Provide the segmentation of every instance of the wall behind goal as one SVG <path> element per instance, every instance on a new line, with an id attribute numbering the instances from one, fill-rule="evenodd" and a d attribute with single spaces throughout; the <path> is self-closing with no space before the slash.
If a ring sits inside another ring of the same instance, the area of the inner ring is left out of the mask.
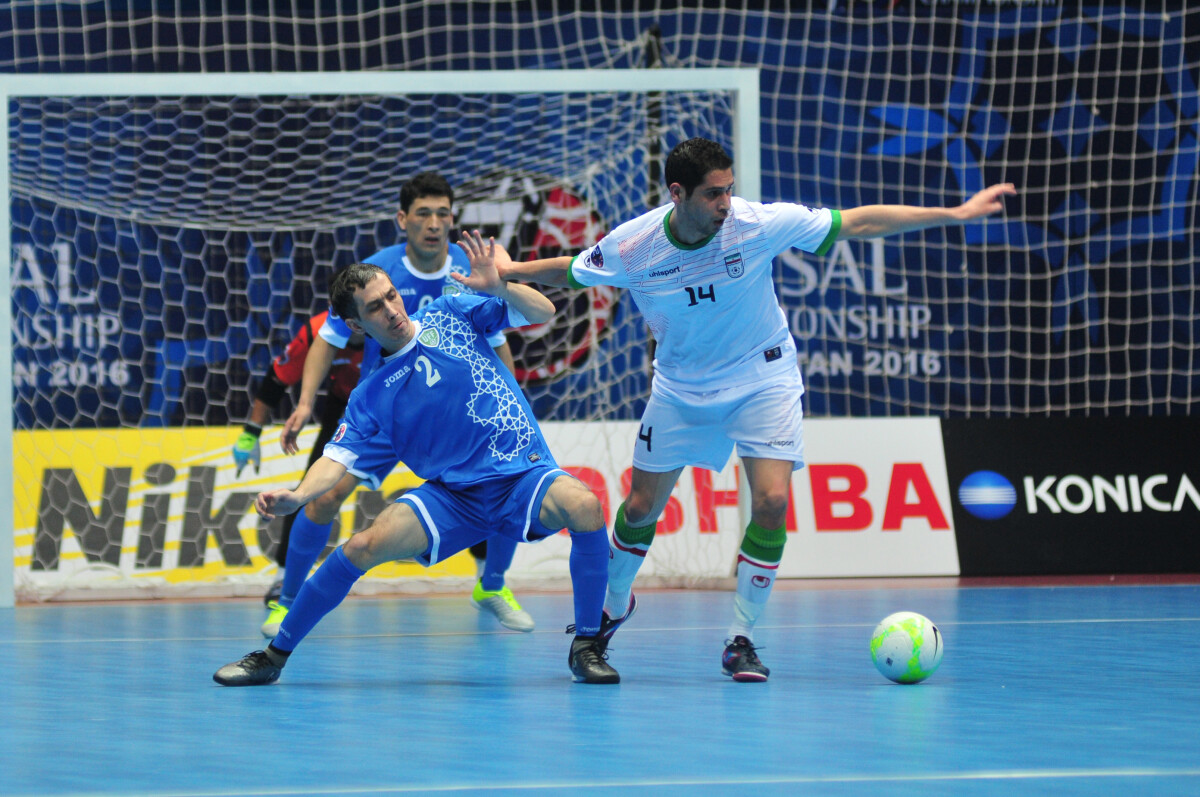
<path id="1" fill-rule="evenodd" d="M 999 220 L 879 242 L 846 244 L 820 260 L 794 252 L 778 262 L 778 288 L 798 343 L 808 386 L 808 413 L 818 415 L 1190 414 L 1197 395 L 1198 156 L 1200 152 L 1200 10 L 1146 2 L 1093 4 L 877 2 L 692 9 L 673 3 L 631 4 L 599 14 L 553 3 L 414 3 L 385 11 L 357 2 L 243 4 L 188 2 L 173 14 L 163 3 L 78 4 L 17 1 L 0 20 L 0 67 L 11 72 L 386 70 L 639 67 L 646 63 L 649 28 L 661 29 L 661 63 L 668 66 L 753 66 L 762 69 L 763 199 L 839 207 L 878 202 L 951 205 L 985 184 L 1011 180 L 1021 192 Z M 16 381 L 49 380 L 18 400 L 17 425 L 139 423 L 238 421 L 245 407 L 236 401 L 269 353 L 245 342 L 245 293 L 236 282 L 181 303 L 187 342 L 166 357 L 179 368 L 154 389 L 142 389 L 148 376 L 127 322 L 117 334 L 104 319 L 67 319 L 67 335 L 110 345 L 81 358 L 33 348 L 63 329 L 18 322 Z M 182 232 L 151 227 L 81 216 L 18 189 L 13 198 L 15 276 L 30 281 L 30 263 L 69 299 L 99 288 L 93 251 L 121 251 L 121 235 L 175 238 L 118 269 L 106 291 L 130 290 L 123 268 L 151 275 L 175 267 Z M 286 335 L 289 314 L 315 310 L 329 269 L 371 243 L 360 229 L 356 242 L 255 290 L 267 290 L 271 343 Z M 636 417 L 645 385 L 639 333 L 631 330 L 605 380 L 631 376 L 613 399 L 581 407 L 550 401 L 544 417 Z M 216 228 L 193 243 L 193 251 L 217 252 L 282 246 Z M 599 227 L 610 227 L 641 207 L 601 208 Z M 123 381 L 115 399 L 89 397 L 92 386 Z M 190 280 L 212 279 L 213 263 L 200 258 Z M 567 188 L 594 205 L 607 203 L 578 184 Z M 32 122 L 10 115 L 10 136 Z M 45 158 L 35 166 L 44 175 L 61 167 Z M 600 296 L 599 314 L 622 311 Z M 636 202 L 653 201 L 652 188 L 642 185 Z M 53 277 L 73 267 L 78 285 Z M 212 305 L 228 307 L 225 324 Z"/>

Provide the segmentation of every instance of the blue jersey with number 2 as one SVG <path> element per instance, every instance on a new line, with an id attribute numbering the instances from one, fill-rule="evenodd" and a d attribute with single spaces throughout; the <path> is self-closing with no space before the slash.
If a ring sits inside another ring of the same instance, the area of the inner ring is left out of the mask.
<path id="1" fill-rule="evenodd" d="M 532 463 L 555 464 L 523 393 L 486 338 L 507 327 L 527 325 L 528 321 L 502 300 L 493 297 L 464 294 L 439 298 L 412 316 L 417 328 L 413 340 L 402 350 L 390 356 L 353 390 L 342 424 L 323 453 L 351 469 L 360 456 L 387 454 L 385 447 L 422 479 L 439 481 L 451 487 L 470 485 L 500 476 L 524 473 Z"/>

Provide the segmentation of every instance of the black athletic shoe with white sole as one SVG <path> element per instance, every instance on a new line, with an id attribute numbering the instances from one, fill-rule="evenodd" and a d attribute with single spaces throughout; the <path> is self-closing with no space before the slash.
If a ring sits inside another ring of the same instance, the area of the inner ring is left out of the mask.
<path id="1" fill-rule="evenodd" d="M 572 672 L 574 681 L 578 683 L 601 684 L 616 684 L 620 682 L 620 675 L 606 661 L 607 655 L 597 638 L 582 638 L 578 637 L 573 640 L 568 657 L 568 664 Z"/>

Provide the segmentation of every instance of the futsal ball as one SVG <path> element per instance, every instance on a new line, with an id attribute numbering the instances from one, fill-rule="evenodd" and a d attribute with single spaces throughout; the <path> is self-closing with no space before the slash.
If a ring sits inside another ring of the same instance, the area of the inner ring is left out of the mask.
<path id="1" fill-rule="evenodd" d="M 934 673 L 941 663 L 944 649 L 942 635 L 934 623 L 922 615 L 912 612 L 897 612 L 886 617 L 875 627 L 870 644 L 872 660 L 881 674 L 892 681 L 903 684 L 913 684 L 924 680 Z"/>

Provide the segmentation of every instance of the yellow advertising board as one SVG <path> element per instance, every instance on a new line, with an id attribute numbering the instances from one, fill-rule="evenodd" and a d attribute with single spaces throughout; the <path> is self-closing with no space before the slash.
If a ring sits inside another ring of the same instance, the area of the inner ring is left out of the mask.
<path id="1" fill-rule="evenodd" d="M 265 522 L 253 509 L 254 496 L 262 490 L 299 484 L 316 431 L 312 426 L 300 437 L 301 455 L 286 455 L 280 450 L 277 430 L 262 435 L 263 467 L 248 466 L 238 477 L 230 451 L 240 427 L 187 427 L 183 428 L 15 431 L 14 436 L 14 503 L 15 587 L 19 599 L 41 599 L 75 591 L 149 591 L 154 594 L 250 594 L 270 580 L 275 568 L 273 554 L 282 528 L 280 520 Z M 401 465 L 377 491 L 361 486 L 345 503 L 336 525 L 338 542 L 360 530 L 400 492 L 418 485 L 421 480 Z M 461 555 L 428 569 L 413 562 L 392 563 L 372 570 L 367 579 L 474 577 L 475 568 L 468 555 Z"/>

